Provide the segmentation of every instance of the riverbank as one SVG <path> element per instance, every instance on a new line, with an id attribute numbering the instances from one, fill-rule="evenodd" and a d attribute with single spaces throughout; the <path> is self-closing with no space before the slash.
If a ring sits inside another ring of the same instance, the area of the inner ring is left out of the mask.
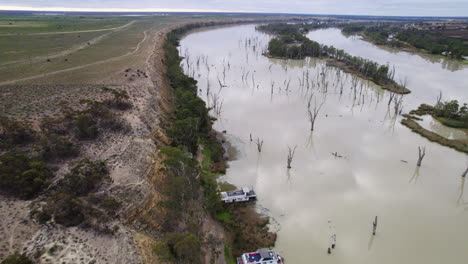
<path id="1" fill-rule="evenodd" d="M 456 62 L 467 64 L 468 64 L 468 60 L 457 59 L 448 57 L 441 54 L 434 54 L 427 51 L 426 50 L 417 48 L 410 44 L 400 40 L 393 40 L 399 42 L 404 46 L 396 46 L 387 44 L 383 44 L 379 42 L 376 41 L 362 32 L 357 32 L 359 33 L 349 34 L 345 34 L 348 35 L 357 35 L 361 37 L 361 39 L 365 41 L 373 44 L 377 46 L 381 46 L 397 50 L 398 51 L 402 51 L 415 54 L 436 56 L 434 57 L 442 58 Z"/>
<path id="2" fill-rule="evenodd" d="M 187 235 L 176 239 L 192 239 L 190 257 L 193 263 L 197 263 L 196 259 L 204 259 L 216 263 L 222 263 L 225 259 L 239 254 L 246 250 L 254 250 L 258 247 L 273 246 L 276 236 L 268 231 L 266 227 L 268 220 L 249 207 L 226 207 L 221 201 L 219 194 L 218 175 L 224 173 L 227 166 L 221 139 L 212 128 L 213 119 L 209 115 L 207 106 L 197 95 L 197 89 L 196 81 L 183 73 L 180 64 L 181 58 L 177 48 L 180 38 L 193 29 L 205 27 L 230 24 L 230 22 L 222 21 L 218 23 L 213 22 L 191 23 L 177 28 L 168 33 L 164 45 L 166 70 L 165 74 L 172 91 L 173 112 L 169 114 L 169 123 L 166 131 L 171 143 L 162 149 L 161 169 L 166 173 L 160 174 L 159 186 L 165 186 L 171 190 L 162 191 L 162 197 L 158 203 L 168 204 L 164 211 L 157 210 L 164 215 L 160 219 L 162 236 L 155 244 L 155 252 L 159 259 L 180 261 L 188 258 L 178 254 L 174 255 L 167 252 L 174 246 L 175 232 Z M 184 191 L 187 187 L 180 186 L 172 177 L 188 179 L 191 191 Z M 211 219 L 217 219 L 227 233 L 222 232 Z M 182 171 L 177 169 L 179 161 L 187 168 Z M 189 171 L 197 170 L 197 166 L 201 170 L 197 177 Z M 195 227 L 197 222 L 205 223 L 199 228 Z M 176 197 L 187 197 L 185 202 Z M 212 228 L 218 229 L 216 233 L 210 232 Z M 245 232 L 256 228 L 257 232 Z M 243 23 L 252 21 L 238 21 L 235 23 Z M 244 240 L 249 243 L 237 243 Z M 226 255 L 219 255 L 220 250 Z M 245 219 L 247 212 L 250 217 Z M 188 157 L 182 157 L 184 152 Z M 189 207 L 183 205 L 189 203 Z"/>
<path id="3" fill-rule="evenodd" d="M 425 104 L 421 104 L 416 110 L 411 110 L 408 114 L 404 114 L 405 119 L 402 120 L 401 123 L 412 130 L 413 132 L 417 133 L 431 141 L 435 142 L 441 145 L 456 149 L 457 150 L 463 152 L 468 153 L 468 140 L 460 140 L 448 139 L 443 137 L 438 134 L 426 129 L 419 125 L 417 121 L 423 120 L 417 116 L 429 115 L 440 122 L 444 125 L 450 127 L 459 129 L 467 131 L 467 123 L 460 120 L 450 119 L 442 117 L 437 116 L 434 107 L 430 105 Z"/>
<path id="4" fill-rule="evenodd" d="M 461 152 L 468 153 L 468 140 L 454 140 L 445 138 L 433 132 L 426 129 L 421 126 L 415 121 L 411 119 L 406 118 L 406 119 L 401 120 L 401 124 L 402 124 L 410 129 L 414 132 L 424 137 L 433 142 L 435 142 L 441 145 L 449 147 Z"/>

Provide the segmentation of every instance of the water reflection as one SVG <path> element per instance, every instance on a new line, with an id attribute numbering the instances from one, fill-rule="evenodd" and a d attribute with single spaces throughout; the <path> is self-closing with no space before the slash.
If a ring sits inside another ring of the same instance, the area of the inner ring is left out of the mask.
<path id="1" fill-rule="evenodd" d="M 464 193 L 464 189 L 465 179 L 466 179 L 465 177 L 461 177 L 461 182 L 459 190 L 459 195 L 457 200 L 457 204 L 460 205 L 461 205 L 465 204 L 464 197 L 463 198 Z"/>
<path id="2" fill-rule="evenodd" d="M 409 182 L 412 183 L 412 182 L 416 183 L 420 175 L 420 166 L 416 166 L 416 167 Z"/>
<path id="3" fill-rule="evenodd" d="M 214 105 L 213 92 L 223 101 L 222 110 L 214 126 L 218 131 L 226 130 L 240 141 L 231 143 L 239 147 L 239 159 L 232 161 L 223 179 L 238 186 L 254 186 L 259 196 L 258 206 L 268 208 L 267 213 L 281 224 L 276 247 L 292 263 L 371 263 L 458 263 L 468 257 L 464 247 L 468 241 L 467 214 L 460 215 L 453 196 L 461 183 L 457 179 L 445 176 L 459 173 L 456 168 L 466 162 L 465 155 L 448 148 L 431 143 L 400 124 L 392 102 L 388 105 L 389 94 L 372 83 L 328 66 L 324 60 L 285 61 L 265 58 L 260 56 L 270 37 L 256 32 L 252 26 L 239 26 L 213 30 L 189 35 L 181 41 L 181 50 L 188 53 L 184 62 L 184 70 L 195 75 L 201 90 L 200 94 L 210 107 Z M 380 60 L 403 56 L 391 62 L 401 72 L 414 73 L 409 79 L 414 93 L 404 97 L 405 108 L 413 109 L 428 98 L 435 98 L 440 90 L 427 88 L 435 81 L 439 89 L 440 79 L 446 79 L 444 95 L 459 99 L 467 98 L 460 83 L 466 82 L 468 75 L 449 74 L 438 65 L 422 69 L 417 57 L 406 58 L 404 53 L 391 54 L 381 49 Z M 416 147 L 426 145 L 428 153 L 423 162 L 424 182 L 420 178 L 417 170 L 400 160 L 414 160 Z M 382 234 L 376 243 L 370 242 L 368 220 L 377 214 L 382 221 Z M 291 170 L 286 170 L 287 146 L 298 146 Z M 323 103 L 312 133 L 308 110 Z M 330 237 L 333 233 L 339 236 L 338 246 L 330 256 L 325 253 Z M 321 38 L 334 40 L 333 30 L 325 30 Z M 258 152 L 255 142 L 258 137 L 265 142 L 262 152 Z M 366 50 L 361 41 L 352 41 L 355 50 Z M 330 231 L 328 219 L 333 219 L 334 233 Z M 254 139 L 249 146 L 250 133 Z M 219 79 L 226 87 L 220 88 Z M 195 66 L 200 57 L 200 67 Z"/>

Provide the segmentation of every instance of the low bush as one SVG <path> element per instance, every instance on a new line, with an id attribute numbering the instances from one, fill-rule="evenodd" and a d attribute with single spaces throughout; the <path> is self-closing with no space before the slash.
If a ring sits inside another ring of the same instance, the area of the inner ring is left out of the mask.
<path id="1" fill-rule="evenodd" d="M 94 190 L 99 182 L 108 177 L 108 171 L 104 162 L 100 161 L 92 161 L 85 158 L 78 162 L 76 166 L 71 169 L 70 173 L 66 174 L 62 180 L 58 183 L 59 188 L 64 192 L 72 195 L 79 196 L 85 195 Z"/>
<path id="2" fill-rule="evenodd" d="M 30 124 L 24 122 L 12 120 L 5 118 L 0 117 L 0 149 L 5 148 L 3 149 L 11 148 L 17 145 L 24 145 L 31 142 L 35 140 L 35 133 Z"/>
<path id="3" fill-rule="evenodd" d="M 68 137 L 64 136 L 60 136 L 56 134 L 49 134 L 42 137 L 39 143 L 38 149 L 40 154 L 43 159 L 47 160 L 51 160 L 59 158 L 65 158 L 77 156 L 79 152 L 79 147 L 74 144 L 70 141 Z"/>
<path id="4" fill-rule="evenodd" d="M 17 152 L 9 152 L 0 156 L 0 190 L 9 195 L 23 199 L 29 199 L 33 197 L 50 184 L 49 180 L 53 177 L 53 173 L 48 168 L 44 162 L 36 160 L 27 156 L 23 153 Z"/>
<path id="5" fill-rule="evenodd" d="M 34 264 L 34 262 L 24 255 L 20 254 L 14 254 L 9 256 L 0 263 L 3 264 Z"/>
<path id="6" fill-rule="evenodd" d="M 169 233 L 166 238 L 166 242 L 159 242 L 154 246 L 153 250 L 156 255 L 161 258 L 161 260 L 179 263 L 201 263 L 200 259 L 201 249 L 201 244 L 199 240 L 195 235 L 191 234 Z"/>

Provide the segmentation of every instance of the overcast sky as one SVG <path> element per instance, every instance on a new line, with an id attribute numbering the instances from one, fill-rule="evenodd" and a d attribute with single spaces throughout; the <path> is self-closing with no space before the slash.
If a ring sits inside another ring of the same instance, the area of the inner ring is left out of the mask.
<path id="1" fill-rule="evenodd" d="M 147 11 L 151 12 L 162 11 L 216 11 L 239 12 L 297 13 L 302 14 L 333 14 L 366 15 L 413 16 L 468 16 L 468 0 L 0 0 L 0 10 L 39 10 L 62 11 Z"/>

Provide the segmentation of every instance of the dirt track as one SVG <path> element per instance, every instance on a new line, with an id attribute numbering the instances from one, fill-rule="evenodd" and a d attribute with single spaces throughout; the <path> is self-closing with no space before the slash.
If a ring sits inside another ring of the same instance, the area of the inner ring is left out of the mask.
<path id="1" fill-rule="evenodd" d="M 0 86 L 5 85 L 12 84 L 17 82 L 26 81 L 38 78 L 45 77 L 53 75 L 67 72 L 82 69 L 86 67 L 100 64 L 110 62 L 130 56 L 138 52 L 142 43 L 147 40 L 148 36 L 146 31 L 145 30 L 143 39 L 138 43 L 134 50 L 126 54 L 115 57 L 109 59 L 98 61 L 91 63 L 83 65 L 73 67 L 57 71 L 47 73 L 28 77 L 13 80 L 2 82 L 0 82 Z"/>
<path id="2" fill-rule="evenodd" d="M 122 26 L 113 28 L 103 29 L 89 30 L 73 31 L 53 32 L 32 33 L 26 34 L 19 34 L 21 35 L 33 36 L 36 35 L 45 35 L 64 34 L 83 33 L 95 32 L 106 31 L 115 30 L 119 30 L 129 26 L 136 22 L 137 21 L 132 21 Z M 18 34 L 3 34 L 5 35 L 0 35 L 0 37 L 7 36 L 17 36 Z"/>

